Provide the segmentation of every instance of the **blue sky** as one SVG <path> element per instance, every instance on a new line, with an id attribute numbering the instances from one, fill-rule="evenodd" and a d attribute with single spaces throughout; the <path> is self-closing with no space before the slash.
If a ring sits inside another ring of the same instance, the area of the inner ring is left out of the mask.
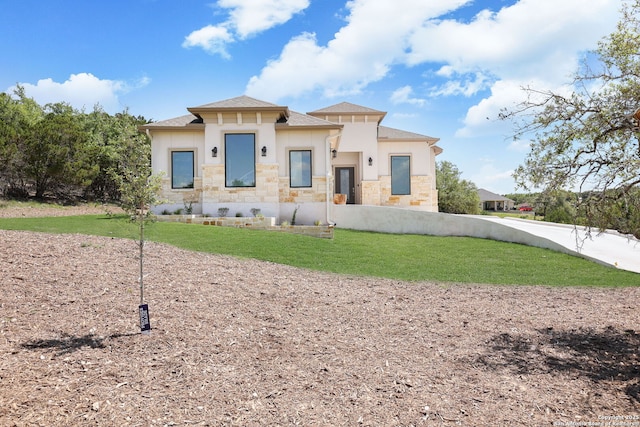
<path id="1" fill-rule="evenodd" d="M 436 137 L 444 151 L 436 160 L 453 162 L 466 178 L 482 188 L 502 194 L 515 191 L 511 172 L 524 161 L 529 142 L 511 140 L 511 124 L 495 121 L 500 108 L 512 106 L 523 98 L 521 87 L 531 85 L 537 88 L 563 90 L 588 50 L 594 49 L 601 38 L 614 30 L 622 0 L 349 0 L 116 0 L 104 1 L 35 0 L 3 1 L 0 17 L 0 91 L 11 92 L 17 83 L 24 86 L 28 95 L 41 103 L 63 101 L 90 111 L 97 102 L 111 114 L 127 108 L 132 113 L 157 121 L 186 114 L 186 108 L 245 94 L 269 102 L 285 105 L 296 111 L 307 112 L 346 101 L 388 112 L 383 125 Z"/>

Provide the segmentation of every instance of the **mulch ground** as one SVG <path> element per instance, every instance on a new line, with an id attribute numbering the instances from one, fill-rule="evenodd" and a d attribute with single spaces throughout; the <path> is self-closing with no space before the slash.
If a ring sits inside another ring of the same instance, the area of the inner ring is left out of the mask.
<path id="1" fill-rule="evenodd" d="M 416 283 L 319 273 L 270 263 L 185 251 L 167 245 L 148 243 L 145 255 L 145 301 L 150 307 L 152 334 L 141 335 L 138 316 L 137 246 L 134 241 L 78 235 L 56 235 L 0 230 L 0 426 L 96 425 L 101 426 L 280 426 L 420 426 L 457 425 L 480 426 L 535 425 L 640 425 L 640 287 L 619 289 L 561 288 Z"/>

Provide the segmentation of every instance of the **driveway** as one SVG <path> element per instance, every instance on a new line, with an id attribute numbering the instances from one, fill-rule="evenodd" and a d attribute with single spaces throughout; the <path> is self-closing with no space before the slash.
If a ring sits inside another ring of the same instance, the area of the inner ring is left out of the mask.
<path id="1" fill-rule="evenodd" d="M 502 218 L 491 216 L 475 216 L 486 221 L 491 221 L 547 239 L 578 253 L 583 257 L 588 258 L 629 271 L 640 273 L 640 241 L 610 230 L 600 233 L 595 229 L 589 236 L 584 227 L 575 227 L 570 225 L 511 218 Z"/>
<path id="2" fill-rule="evenodd" d="M 634 272 L 640 273 L 640 241 L 612 231 L 600 233 L 595 229 L 589 236 L 583 227 L 575 228 L 571 225 L 550 223 L 514 218 L 503 218 L 486 215 L 457 215 L 419 211 L 400 208 L 375 206 L 353 205 L 333 205 L 332 219 L 337 227 L 357 230 L 383 232 L 401 234 L 422 234 L 444 236 L 469 236 L 523 244 L 550 249 L 586 258 L 603 264 Z"/>

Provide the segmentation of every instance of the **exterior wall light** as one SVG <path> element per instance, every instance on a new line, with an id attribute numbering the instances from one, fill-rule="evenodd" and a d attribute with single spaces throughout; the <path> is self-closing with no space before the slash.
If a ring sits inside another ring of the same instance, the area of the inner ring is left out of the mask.
<path id="1" fill-rule="evenodd" d="M 369 156 L 368 161 L 369 166 L 372 166 L 373 162 L 373 160 L 371 156 L 370 158 Z"/>
<path id="2" fill-rule="evenodd" d="M 212 154 L 212 157 L 217 157 L 218 152 L 218 148 L 217 147 L 213 147 L 212 152 L 211 150 Z"/>
<path id="3" fill-rule="evenodd" d="M 262 156 L 262 157 L 266 157 L 267 155 L 267 147 L 265 146 L 263 146 L 261 150 Z"/>
<path id="4" fill-rule="evenodd" d="M 332 158 L 334 158 L 334 160 L 337 156 L 337 151 L 338 150 L 334 149 L 330 152 L 332 153 Z"/>

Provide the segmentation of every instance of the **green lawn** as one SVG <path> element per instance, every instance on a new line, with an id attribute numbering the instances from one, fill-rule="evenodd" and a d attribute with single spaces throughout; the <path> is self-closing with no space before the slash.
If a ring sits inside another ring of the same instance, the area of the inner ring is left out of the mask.
<path id="1" fill-rule="evenodd" d="M 566 286 L 640 286 L 640 275 L 626 271 L 605 267 L 590 261 L 545 249 L 475 238 L 385 234 L 335 229 L 335 239 L 330 240 L 265 231 L 174 223 L 157 222 L 147 225 L 148 240 L 162 242 L 190 250 L 260 259 L 309 269 L 364 276 L 376 276 L 402 280 L 473 283 Z M 12 218 L 0 219 L 0 229 L 27 230 L 51 233 L 79 233 L 135 239 L 137 228 L 124 216 L 88 215 L 81 216 L 38 218 Z"/>

